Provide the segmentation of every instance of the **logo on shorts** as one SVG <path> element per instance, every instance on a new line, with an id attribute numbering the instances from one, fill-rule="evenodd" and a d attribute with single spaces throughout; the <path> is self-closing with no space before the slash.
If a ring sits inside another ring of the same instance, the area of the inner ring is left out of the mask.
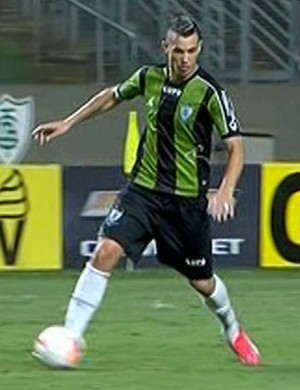
<path id="1" fill-rule="evenodd" d="M 186 258 L 185 261 L 187 265 L 194 267 L 204 267 L 206 264 L 206 260 L 203 256 L 202 258 L 196 259 L 192 259 Z"/>
<path id="2" fill-rule="evenodd" d="M 112 226 L 117 224 L 124 214 L 124 210 L 122 210 L 115 206 L 111 209 L 106 218 L 105 222 L 107 226 Z"/>

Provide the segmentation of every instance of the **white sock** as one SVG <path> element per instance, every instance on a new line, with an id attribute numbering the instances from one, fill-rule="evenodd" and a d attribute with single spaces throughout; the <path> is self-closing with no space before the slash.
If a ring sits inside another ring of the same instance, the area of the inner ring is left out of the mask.
<path id="1" fill-rule="evenodd" d="M 215 314 L 221 323 L 226 336 L 229 341 L 233 343 L 239 329 L 239 324 L 236 317 L 235 313 L 230 301 L 228 294 L 227 289 L 223 281 L 215 274 L 214 276 L 215 280 L 215 289 L 213 293 L 207 298 L 205 298 L 205 303 L 208 308 Z"/>
<path id="2" fill-rule="evenodd" d="M 79 337 L 83 337 L 87 327 L 95 312 L 101 304 L 106 290 L 108 279 L 111 274 L 98 270 L 89 263 L 87 263 L 78 280 L 69 303 L 65 319 L 65 326 L 73 331 Z"/>

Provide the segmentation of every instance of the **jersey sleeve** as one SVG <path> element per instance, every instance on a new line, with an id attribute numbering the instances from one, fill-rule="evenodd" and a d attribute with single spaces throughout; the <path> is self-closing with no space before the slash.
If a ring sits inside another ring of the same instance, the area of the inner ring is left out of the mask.
<path id="1" fill-rule="evenodd" d="M 145 84 L 145 77 L 147 69 L 146 67 L 141 67 L 134 73 L 125 81 L 116 86 L 115 92 L 116 96 L 121 100 L 129 100 L 144 94 Z"/>
<path id="2" fill-rule="evenodd" d="M 226 92 L 222 89 L 220 90 L 215 90 L 209 102 L 208 106 L 208 110 L 211 118 L 221 138 L 227 138 L 235 136 L 241 135 L 241 128 L 238 120 L 235 114 L 234 107 L 230 98 Z"/>

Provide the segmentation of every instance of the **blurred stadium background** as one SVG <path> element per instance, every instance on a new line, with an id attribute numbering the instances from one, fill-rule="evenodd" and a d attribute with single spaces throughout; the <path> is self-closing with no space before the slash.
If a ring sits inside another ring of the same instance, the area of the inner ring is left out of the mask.
<path id="1" fill-rule="evenodd" d="M 246 134 L 249 147 L 248 162 L 270 159 L 290 161 L 298 159 L 298 121 L 297 102 L 300 96 L 299 72 L 300 40 L 300 8 L 298 0 L 186 0 L 182 1 L 170 0 L 121 0 L 0 0 L 0 91 L 16 97 L 32 95 L 36 103 L 35 123 L 63 116 L 101 87 L 123 80 L 141 64 L 162 62 L 160 42 L 169 18 L 176 13 L 185 12 L 190 13 L 199 21 L 204 37 L 204 49 L 200 63 L 228 88 L 233 97 Z M 33 144 L 23 162 L 55 162 L 65 164 L 115 165 L 121 163 L 128 108 L 129 105 L 88 124 L 89 136 L 84 139 L 85 147 L 81 146 L 83 135 L 80 130 L 71 138 L 52 145 L 41 153 Z M 220 162 L 221 153 L 216 153 L 213 158 Z M 261 137 L 258 143 L 255 137 L 258 132 Z M 139 107 L 138 101 L 133 107 Z"/>
<path id="2" fill-rule="evenodd" d="M 1 53 L 1 82 L 80 83 L 94 82 L 101 83 L 114 82 L 121 77 L 125 77 L 141 63 L 151 63 L 160 61 L 159 43 L 168 22 L 168 18 L 175 14 L 185 12 L 189 13 L 197 19 L 203 31 L 205 46 L 202 63 L 223 81 L 238 82 L 262 82 L 295 81 L 299 74 L 299 0 L 212 0 L 208 1 L 200 0 L 167 0 L 163 1 L 155 0 L 66 0 L 0 0 Z"/>

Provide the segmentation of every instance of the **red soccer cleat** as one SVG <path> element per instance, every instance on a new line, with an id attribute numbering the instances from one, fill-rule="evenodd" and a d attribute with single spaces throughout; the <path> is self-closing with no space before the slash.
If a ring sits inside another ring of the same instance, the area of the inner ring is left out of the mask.
<path id="1" fill-rule="evenodd" d="M 240 329 L 236 337 L 235 338 L 233 343 L 230 343 L 230 346 L 242 364 L 250 366 L 257 366 L 261 364 L 261 356 L 257 348 L 244 331 Z"/>

